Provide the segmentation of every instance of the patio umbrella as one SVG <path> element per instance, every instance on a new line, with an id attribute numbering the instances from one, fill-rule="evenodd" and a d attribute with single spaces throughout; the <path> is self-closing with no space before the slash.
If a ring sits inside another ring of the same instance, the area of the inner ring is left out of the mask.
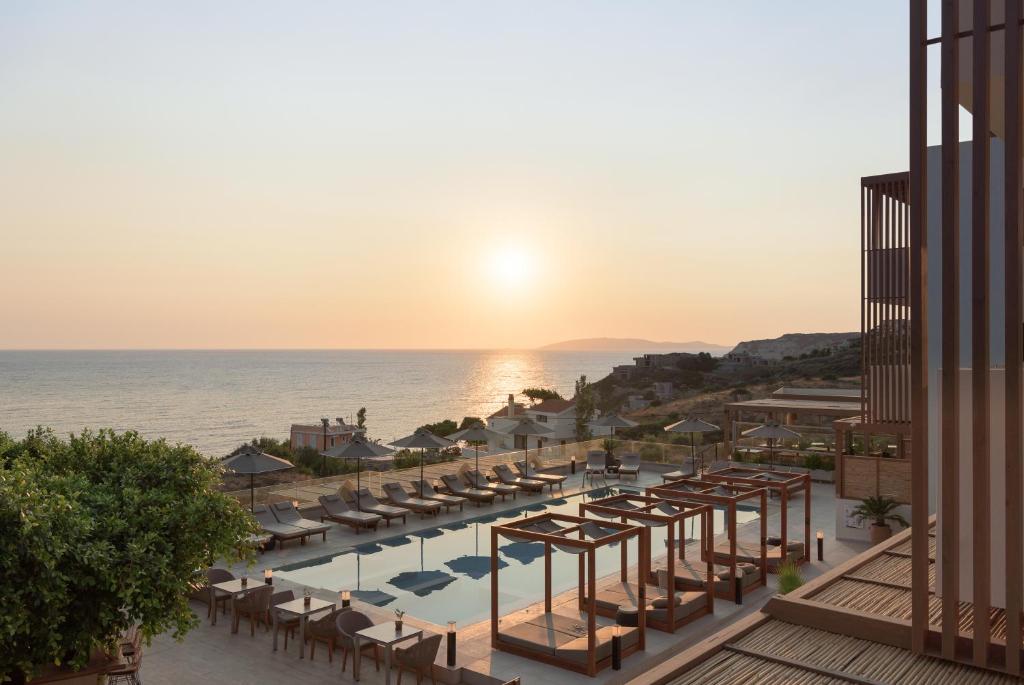
<path id="1" fill-rule="evenodd" d="M 390 443 L 392 446 L 402 448 L 420 448 L 420 486 L 419 496 L 423 497 L 422 486 L 424 467 L 424 457 L 426 449 L 441 449 L 454 445 L 453 441 L 447 438 L 436 435 L 424 428 L 419 428 L 413 434 Z"/>
<path id="2" fill-rule="evenodd" d="M 590 426 L 599 427 L 609 427 L 611 430 L 611 436 L 614 437 L 616 428 L 628 428 L 638 426 L 637 422 L 625 418 L 615 414 L 607 414 L 589 423 Z"/>
<path id="3" fill-rule="evenodd" d="M 775 422 L 771 422 L 748 430 L 742 433 L 743 437 L 766 439 L 768 442 L 770 452 L 769 463 L 770 470 L 774 469 L 773 454 L 775 440 L 790 439 L 800 439 L 800 434 Z"/>
<path id="4" fill-rule="evenodd" d="M 357 494 L 355 498 L 357 510 L 361 507 L 358 493 L 361 488 L 361 461 L 365 458 L 376 459 L 390 455 L 394 451 L 385 447 L 369 441 L 363 434 L 355 434 L 349 441 L 338 446 L 326 450 L 321 454 L 325 456 L 340 459 L 355 459 L 357 463 Z"/>
<path id="5" fill-rule="evenodd" d="M 497 442 L 503 438 L 504 434 L 486 428 L 482 422 L 476 422 L 473 426 L 456 432 L 448 436 L 452 441 L 463 441 L 474 444 L 476 459 L 475 469 L 479 472 L 479 443 L 488 443 L 492 441 Z"/>
<path id="6" fill-rule="evenodd" d="M 545 435 L 553 432 L 553 430 L 534 420 L 529 418 L 521 418 L 514 427 L 506 433 L 514 436 L 524 436 L 524 437 Z M 524 456 L 526 467 L 525 476 L 529 477 L 529 465 L 528 456 L 529 444 L 528 439 L 524 441 Z"/>
<path id="7" fill-rule="evenodd" d="M 223 458 L 222 462 L 227 470 L 240 474 L 250 474 L 250 488 L 251 510 L 254 510 L 254 475 L 282 470 L 295 467 L 292 463 L 282 458 L 267 454 L 254 445 L 247 444 L 236 454 Z"/>
<path id="8" fill-rule="evenodd" d="M 689 433 L 691 441 L 691 465 L 696 467 L 695 458 L 695 444 L 694 435 L 698 433 L 713 432 L 721 429 L 717 426 L 698 418 L 688 418 L 683 420 L 669 425 L 664 428 L 665 432 L 685 433 Z M 700 474 L 704 470 L 703 455 L 700 466 Z"/>

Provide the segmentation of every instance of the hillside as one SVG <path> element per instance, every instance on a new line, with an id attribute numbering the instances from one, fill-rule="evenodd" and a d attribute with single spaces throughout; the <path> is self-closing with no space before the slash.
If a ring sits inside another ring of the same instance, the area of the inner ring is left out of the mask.
<path id="1" fill-rule="evenodd" d="M 787 357 L 796 358 L 814 351 L 841 345 L 861 336 L 856 331 L 847 333 L 820 333 L 802 334 L 796 333 L 783 335 L 777 338 L 741 342 L 733 349 L 731 353 L 744 353 L 763 359 L 779 361 Z"/>
<path id="2" fill-rule="evenodd" d="M 720 356 L 728 352 L 731 348 L 727 346 L 698 341 L 682 342 L 662 342 L 633 338 L 586 338 L 563 341 L 543 346 L 538 349 L 549 351 L 588 351 L 650 353 L 659 352 L 685 352 L 692 353 L 705 352 L 716 356 Z"/>

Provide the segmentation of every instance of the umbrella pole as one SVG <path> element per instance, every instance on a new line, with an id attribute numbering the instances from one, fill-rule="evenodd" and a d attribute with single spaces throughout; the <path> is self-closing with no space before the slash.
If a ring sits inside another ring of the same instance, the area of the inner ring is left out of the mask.
<path id="1" fill-rule="evenodd" d="M 253 484 L 254 480 L 254 475 L 250 473 L 250 485 L 251 513 L 254 513 L 254 488 Z"/>
<path id="2" fill-rule="evenodd" d="M 424 457 L 425 449 L 421 447 L 421 455 L 420 464 L 421 470 L 420 477 L 421 475 L 420 482 L 420 495 L 422 498 L 422 483 L 424 475 Z"/>
<path id="3" fill-rule="evenodd" d="M 478 441 L 476 445 L 475 443 L 475 463 L 476 463 L 475 467 L 477 472 L 479 472 L 479 444 Z"/>
<path id="4" fill-rule="evenodd" d="M 357 506 L 357 511 L 361 511 L 360 497 L 361 483 L 361 456 L 357 460 L 357 490 L 356 494 L 355 499 Z"/>
<path id="5" fill-rule="evenodd" d="M 694 433 L 692 432 L 690 433 L 691 439 L 691 465 L 696 468 L 695 453 L 695 444 Z M 702 474 L 703 468 L 701 468 L 697 475 L 699 478 Z M 703 462 L 700 466 L 703 467 Z"/>

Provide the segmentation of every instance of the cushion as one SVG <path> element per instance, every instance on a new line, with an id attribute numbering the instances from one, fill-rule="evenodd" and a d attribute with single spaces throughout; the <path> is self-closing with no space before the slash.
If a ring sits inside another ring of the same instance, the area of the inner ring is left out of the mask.
<path id="1" fill-rule="evenodd" d="M 668 607 L 669 603 L 669 599 L 666 595 L 655 599 L 651 602 L 651 606 L 656 609 L 663 609 Z M 682 597 L 680 593 L 674 593 L 674 602 L 675 606 L 679 606 L 682 602 Z"/>

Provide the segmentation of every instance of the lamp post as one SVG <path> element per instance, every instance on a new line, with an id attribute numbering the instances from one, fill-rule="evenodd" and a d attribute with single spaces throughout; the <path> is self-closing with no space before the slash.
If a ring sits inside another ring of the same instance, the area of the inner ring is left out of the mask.
<path id="1" fill-rule="evenodd" d="M 456 621 L 448 621 L 447 644 L 447 666 L 450 668 L 454 668 L 456 664 Z"/>
<path id="2" fill-rule="evenodd" d="M 264 580 L 266 585 L 272 585 L 273 579 L 273 570 L 269 568 L 264 570 Z"/>
<path id="3" fill-rule="evenodd" d="M 816 534 L 817 544 L 817 558 L 819 562 L 823 561 L 824 533 L 822 530 L 818 530 Z"/>
<path id="4" fill-rule="evenodd" d="M 622 649 L 621 640 L 621 628 L 618 624 L 613 626 L 612 645 L 612 670 L 621 670 L 621 653 Z"/>
<path id="5" fill-rule="evenodd" d="M 351 590 L 342 590 L 339 594 L 341 604 L 342 608 L 349 608 L 351 604 Z"/>
<path id="6" fill-rule="evenodd" d="M 329 418 L 322 416 L 321 420 L 323 427 L 323 444 L 322 451 L 325 452 L 329 448 L 327 443 L 329 424 Z M 322 455 L 322 460 L 321 477 L 325 476 L 326 468 L 326 455 Z"/>

